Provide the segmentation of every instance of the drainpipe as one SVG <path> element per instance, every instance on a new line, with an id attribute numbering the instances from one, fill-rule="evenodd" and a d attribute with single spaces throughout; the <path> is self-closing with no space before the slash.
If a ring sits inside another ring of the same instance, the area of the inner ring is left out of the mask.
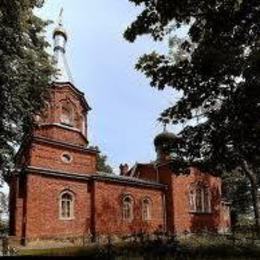
<path id="1" fill-rule="evenodd" d="M 88 185 L 90 185 L 91 189 L 91 219 L 90 224 L 91 236 L 92 236 L 91 240 L 93 240 L 90 242 L 95 242 L 96 240 L 96 224 L 95 203 L 95 188 L 96 190 L 95 183 L 96 185 L 95 180 L 91 180 Z"/>

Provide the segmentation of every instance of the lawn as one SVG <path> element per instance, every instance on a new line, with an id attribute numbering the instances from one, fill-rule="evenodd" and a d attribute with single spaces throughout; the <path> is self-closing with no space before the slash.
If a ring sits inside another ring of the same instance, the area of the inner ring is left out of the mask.
<path id="1" fill-rule="evenodd" d="M 178 239 L 179 240 L 169 240 L 165 241 L 159 240 L 154 241 L 130 242 L 119 243 L 111 245 L 100 245 L 94 244 L 87 247 L 71 247 L 63 248 L 41 249 L 24 249 L 19 251 L 19 255 L 65 256 L 88 256 L 92 258 L 99 259 L 101 258 L 123 260 L 128 259 L 158 259 L 159 255 L 161 259 L 165 260 L 170 259 L 239 259 L 243 260 L 256 259 L 260 259 L 260 244 L 256 243 L 256 240 L 244 239 L 231 240 L 228 237 L 216 235 L 188 235 Z"/>

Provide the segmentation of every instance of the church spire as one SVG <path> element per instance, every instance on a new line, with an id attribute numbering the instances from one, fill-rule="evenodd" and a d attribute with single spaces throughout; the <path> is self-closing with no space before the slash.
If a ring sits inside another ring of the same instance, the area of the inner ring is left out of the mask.
<path id="1" fill-rule="evenodd" d="M 55 77 L 54 82 L 59 83 L 69 82 L 73 82 L 72 76 L 67 62 L 66 55 L 66 46 L 68 38 L 66 31 L 63 26 L 63 7 L 60 12 L 58 23 L 58 25 L 55 29 L 53 33 L 54 45 L 54 59 L 56 64 L 56 68 L 58 71 L 58 75 Z"/>

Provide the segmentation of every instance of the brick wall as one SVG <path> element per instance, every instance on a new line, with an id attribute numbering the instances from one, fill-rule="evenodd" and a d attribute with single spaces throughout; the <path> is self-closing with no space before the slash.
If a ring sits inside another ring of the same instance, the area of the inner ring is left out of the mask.
<path id="1" fill-rule="evenodd" d="M 221 182 L 220 178 L 212 176 L 208 174 L 201 173 L 199 170 L 192 168 L 191 170 L 191 174 L 186 176 L 182 175 L 179 176 L 175 175 L 173 180 L 174 200 L 174 218 L 175 232 L 180 233 L 186 231 L 197 232 L 206 229 L 212 231 L 218 231 L 221 219 L 220 220 L 221 190 Z M 212 213 L 191 213 L 189 205 L 189 189 L 190 185 L 198 181 L 203 181 L 203 183 L 207 184 L 210 190 L 211 196 L 211 203 Z"/>
<path id="2" fill-rule="evenodd" d="M 157 189 L 137 187 L 133 187 L 122 184 L 97 181 L 93 182 L 69 180 L 67 179 L 47 177 L 39 175 L 29 174 L 27 182 L 26 224 L 24 231 L 27 239 L 64 237 L 69 236 L 82 236 L 91 232 L 96 232 L 96 235 L 110 234 L 123 235 L 141 231 L 152 232 L 159 228 L 163 228 L 164 224 L 164 212 L 163 191 Z M 72 220 L 61 220 L 59 217 L 59 196 L 63 190 L 68 190 L 74 194 L 75 198 L 75 218 Z M 128 193 L 134 198 L 134 220 L 130 223 L 122 221 L 122 195 Z M 152 201 L 151 214 L 151 220 L 147 221 L 142 221 L 142 212 L 141 207 L 142 199 L 147 197 Z M 19 231 L 16 236 L 22 235 Z"/>
<path id="3" fill-rule="evenodd" d="M 90 230 L 91 204 L 91 196 L 89 190 L 89 183 L 85 182 L 58 178 L 53 178 L 37 175 L 28 175 L 27 187 L 28 191 L 27 200 L 26 236 L 28 239 L 37 238 L 46 238 L 68 236 L 80 236 L 89 232 Z M 62 191 L 68 190 L 74 194 L 75 202 L 74 207 L 74 214 L 75 218 L 71 220 L 61 220 L 59 217 L 59 197 Z"/>
<path id="4" fill-rule="evenodd" d="M 127 234 L 140 231 L 141 230 L 151 232 L 159 228 L 159 226 L 163 227 L 164 225 L 163 192 L 159 190 L 142 187 L 133 187 L 125 185 L 105 182 L 96 182 L 94 189 L 95 194 L 94 198 L 95 212 L 95 218 L 96 234 Z M 123 194 L 129 194 L 134 200 L 134 219 L 129 223 L 122 220 L 122 202 Z M 151 220 L 146 222 L 142 220 L 142 214 L 141 207 L 142 199 L 147 197 L 152 201 L 151 216 Z"/>
<path id="5" fill-rule="evenodd" d="M 65 142 L 71 144 L 82 146 L 86 146 L 86 138 L 84 138 L 83 134 L 77 131 L 73 131 L 65 127 L 56 125 L 45 125 L 35 130 L 34 135 L 36 136 L 43 137 L 49 139 L 51 139 L 57 141 Z"/>
<path id="6" fill-rule="evenodd" d="M 136 172 L 136 176 L 134 177 L 137 177 L 141 179 L 147 180 L 154 181 L 156 182 L 158 178 L 156 168 L 151 164 L 143 165 L 141 164 L 137 166 Z"/>
<path id="7" fill-rule="evenodd" d="M 173 181 L 174 175 L 168 166 L 169 165 L 166 165 L 158 168 L 159 175 L 159 179 L 160 183 L 167 185 L 167 190 L 165 194 L 166 202 L 166 212 L 167 226 L 167 230 L 171 232 L 173 232 L 175 231 L 174 222 L 174 213 L 175 215 L 174 206 L 174 198 Z"/>
<path id="8" fill-rule="evenodd" d="M 212 231 L 228 230 L 230 226 L 229 210 L 227 207 L 223 207 L 221 201 L 222 200 L 221 187 L 222 183 L 220 178 L 209 174 L 200 172 L 197 168 L 191 168 L 191 173 L 188 175 L 177 175 L 172 172 L 168 165 L 164 165 L 159 167 L 160 182 L 165 184 L 169 187 L 166 193 L 167 213 L 167 226 L 169 231 L 177 233 L 181 233 L 185 231 L 194 232 L 202 231 L 206 229 Z M 212 211 L 210 214 L 206 213 L 193 213 L 190 211 L 189 198 L 189 189 L 191 185 L 199 181 L 201 181 L 209 187 L 211 195 L 211 203 Z"/>
<path id="9" fill-rule="evenodd" d="M 74 149 L 66 148 L 57 145 L 36 143 L 33 143 L 31 150 L 30 165 L 32 166 L 69 172 L 76 173 L 80 173 L 84 174 L 87 173 L 95 173 L 96 169 L 96 154 L 86 151 L 82 151 Z M 62 161 L 61 157 L 63 153 L 68 153 L 72 156 L 72 160 L 69 164 Z"/>
<path id="10" fill-rule="evenodd" d="M 48 101 L 42 112 L 36 119 L 40 128 L 35 129 L 35 135 L 39 135 L 56 140 L 63 141 L 80 145 L 85 145 L 87 142 L 87 113 L 88 111 L 81 96 L 80 96 L 69 83 L 64 85 L 53 85 L 50 91 L 50 96 Z M 67 127 L 61 122 L 62 108 L 64 104 L 68 104 L 72 108 L 73 122 L 73 127 Z"/>

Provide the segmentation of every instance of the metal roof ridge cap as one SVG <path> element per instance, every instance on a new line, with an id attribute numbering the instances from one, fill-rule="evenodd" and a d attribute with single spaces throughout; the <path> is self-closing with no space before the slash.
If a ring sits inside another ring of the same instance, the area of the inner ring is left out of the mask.
<path id="1" fill-rule="evenodd" d="M 62 174 L 67 175 L 77 176 L 90 178 L 91 176 L 87 174 L 84 174 L 75 172 L 71 172 L 56 170 L 49 168 L 45 168 L 34 166 L 28 166 L 24 169 L 29 170 L 36 170 L 53 173 L 58 173 Z"/>
<path id="2" fill-rule="evenodd" d="M 112 176 L 97 174 L 93 174 L 95 175 L 91 175 L 91 178 L 96 179 L 106 179 L 122 181 L 136 183 L 149 185 L 154 186 L 166 187 L 168 185 L 161 184 L 163 183 L 154 182 L 137 178 L 133 177 L 123 176 Z"/>

